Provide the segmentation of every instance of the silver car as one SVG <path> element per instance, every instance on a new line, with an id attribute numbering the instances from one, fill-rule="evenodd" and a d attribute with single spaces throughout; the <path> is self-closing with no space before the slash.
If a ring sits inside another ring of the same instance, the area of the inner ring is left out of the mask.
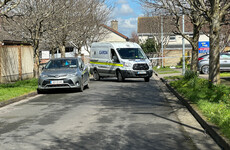
<path id="1" fill-rule="evenodd" d="M 200 73 L 204 74 L 208 74 L 209 72 L 209 54 L 205 54 L 205 55 L 199 57 L 198 60 L 198 71 L 200 71 Z M 230 71 L 230 53 L 221 53 L 220 56 L 220 71 Z"/>
<path id="2" fill-rule="evenodd" d="M 89 73 L 88 68 L 83 62 L 81 58 L 57 58 L 55 59 L 51 59 L 44 68 L 43 68 L 38 80 L 38 86 L 37 90 L 38 94 L 43 92 L 44 90 L 53 89 L 66 88 L 77 89 L 77 90 L 82 92 L 84 89 L 84 87 L 87 88 L 89 87 Z"/>

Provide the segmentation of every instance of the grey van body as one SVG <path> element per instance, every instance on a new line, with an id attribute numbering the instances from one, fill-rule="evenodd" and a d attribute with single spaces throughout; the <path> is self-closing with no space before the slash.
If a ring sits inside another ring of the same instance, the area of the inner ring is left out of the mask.
<path id="1" fill-rule="evenodd" d="M 148 82 L 153 72 L 151 63 L 139 45 L 135 43 L 129 42 L 97 42 L 92 44 L 91 48 L 90 61 L 90 70 L 91 74 L 93 74 L 95 80 L 100 80 L 101 78 L 108 77 L 117 77 L 119 82 L 120 81 L 124 81 L 126 77 L 127 78 L 144 78 L 145 81 Z"/>

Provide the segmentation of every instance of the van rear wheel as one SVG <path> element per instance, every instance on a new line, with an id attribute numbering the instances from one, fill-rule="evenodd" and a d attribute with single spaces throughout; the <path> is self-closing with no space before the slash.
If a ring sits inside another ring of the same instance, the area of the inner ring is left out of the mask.
<path id="1" fill-rule="evenodd" d="M 100 80 L 100 76 L 97 70 L 95 69 L 93 72 L 93 74 L 94 80 L 99 81 Z"/>

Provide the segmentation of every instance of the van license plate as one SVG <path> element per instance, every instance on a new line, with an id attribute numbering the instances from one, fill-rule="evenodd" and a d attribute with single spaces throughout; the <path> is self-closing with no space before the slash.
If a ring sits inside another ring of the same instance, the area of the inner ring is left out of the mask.
<path id="1" fill-rule="evenodd" d="M 55 81 L 50 81 L 51 84 L 63 84 L 63 80 L 57 80 Z"/>
<path id="2" fill-rule="evenodd" d="M 140 72 L 137 72 L 137 74 L 146 74 L 146 72 L 144 71 Z"/>

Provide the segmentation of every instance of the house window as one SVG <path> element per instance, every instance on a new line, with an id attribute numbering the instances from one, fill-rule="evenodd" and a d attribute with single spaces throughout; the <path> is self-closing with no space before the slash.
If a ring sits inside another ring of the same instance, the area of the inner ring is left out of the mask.
<path id="1" fill-rule="evenodd" d="M 193 34 L 189 34 L 189 37 L 193 37 Z"/>
<path id="2" fill-rule="evenodd" d="M 169 37 L 169 40 L 172 41 L 176 41 L 176 37 L 177 36 L 173 35 Z"/>
<path id="3" fill-rule="evenodd" d="M 66 47 L 65 50 L 65 52 L 73 52 L 74 50 L 74 48 L 72 47 Z"/>

